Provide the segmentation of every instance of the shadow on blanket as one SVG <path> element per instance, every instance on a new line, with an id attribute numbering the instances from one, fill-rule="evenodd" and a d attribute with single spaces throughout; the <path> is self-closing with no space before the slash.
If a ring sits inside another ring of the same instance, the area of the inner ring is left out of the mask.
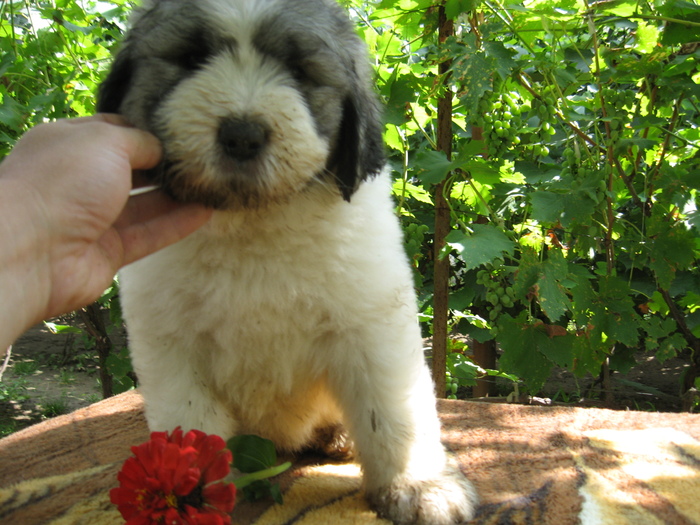
<path id="1" fill-rule="evenodd" d="M 443 439 L 483 498 L 475 524 L 676 524 L 700 523 L 700 415 L 610 411 L 597 409 L 522 406 L 440 400 L 439 407 L 444 426 Z M 0 524 L 122 524 L 118 511 L 109 503 L 108 490 L 116 484 L 116 475 L 132 446 L 148 439 L 140 395 L 132 391 L 23 430 L 0 441 Z M 324 463 L 319 458 L 303 457 L 279 480 L 284 493 L 285 505 L 239 503 L 233 513 L 234 524 L 278 525 L 285 524 L 384 524 L 369 510 L 362 497 L 359 468 L 353 464 Z"/>

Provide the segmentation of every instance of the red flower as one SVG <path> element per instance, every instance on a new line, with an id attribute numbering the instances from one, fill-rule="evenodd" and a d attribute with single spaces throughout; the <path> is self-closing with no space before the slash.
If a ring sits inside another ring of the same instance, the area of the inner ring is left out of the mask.
<path id="1" fill-rule="evenodd" d="M 222 438 L 195 430 L 183 434 L 179 426 L 170 435 L 166 432 L 153 432 L 149 441 L 131 448 L 134 456 L 127 459 L 118 475 L 120 486 L 110 491 L 110 500 L 116 505 L 128 525 L 149 525 L 153 524 L 184 525 L 229 525 L 231 512 L 235 503 L 236 490 L 233 483 L 224 482 L 223 478 L 229 473 L 232 457 Z"/>

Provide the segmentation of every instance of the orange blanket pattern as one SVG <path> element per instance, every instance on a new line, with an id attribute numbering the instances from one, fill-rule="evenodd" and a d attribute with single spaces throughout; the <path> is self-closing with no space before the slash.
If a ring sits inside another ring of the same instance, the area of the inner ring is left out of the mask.
<path id="1" fill-rule="evenodd" d="M 482 499 L 474 524 L 534 524 L 553 525 L 700 524 L 700 415 L 610 411 L 599 409 L 528 406 L 440 400 L 439 408 L 444 427 L 443 441 L 468 477 L 474 482 Z M 116 475 L 132 446 L 148 439 L 141 398 L 135 390 L 34 426 L 0 440 L 0 524 L 85 524 L 95 525 L 123 523 L 120 515 L 109 500 L 108 490 L 116 485 Z M 285 497 L 284 505 L 265 502 L 237 504 L 232 515 L 235 525 L 325 524 L 385 524 L 368 507 L 363 499 L 359 468 L 354 464 L 330 463 L 319 457 L 306 456 L 295 459 L 294 467 L 279 478 Z"/>

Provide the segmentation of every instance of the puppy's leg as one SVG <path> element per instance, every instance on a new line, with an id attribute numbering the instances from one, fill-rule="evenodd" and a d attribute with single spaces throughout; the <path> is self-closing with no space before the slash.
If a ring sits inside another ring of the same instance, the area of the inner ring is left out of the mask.
<path id="1" fill-rule="evenodd" d="M 390 519 L 396 524 L 447 525 L 472 519 L 477 502 L 476 492 L 459 470 L 449 465 L 446 453 L 440 442 L 440 428 L 431 378 L 423 360 L 420 335 L 409 325 L 404 324 L 405 330 L 390 330 L 388 321 L 365 330 L 363 337 L 352 336 L 354 347 L 340 354 L 345 358 L 337 361 L 333 381 L 363 468 L 365 488 L 369 500 L 380 516 Z"/>
<path id="2" fill-rule="evenodd" d="M 216 434 L 227 440 L 235 434 L 237 425 L 230 413 L 207 386 L 207 382 L 203 377 L 199 377 L 188 357 L 186 349 L 180 347 L 176 341 L 170 340 L 167 345 L 168 352 L 158 352 L 158 346 L 154 339 L 150 344 L 142 345 L 132 344 L 131 352 L 135 370 L 140 382 L 139 389 L 145 401 L 145 413 L 150 431 L 170 431 L 180 425 L 184 430 L 197 429 L 210 434 Z"/>

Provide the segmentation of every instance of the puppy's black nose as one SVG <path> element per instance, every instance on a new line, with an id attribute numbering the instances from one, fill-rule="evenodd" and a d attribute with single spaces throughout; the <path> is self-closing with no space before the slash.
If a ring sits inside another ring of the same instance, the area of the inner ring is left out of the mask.
<path id="1" fill-rule="evenodd" d="M 227 155 L 238 161 L 244 161 L 251 160 L 258 156 L 262 151 L 267 143 L 268 133 L 267 129 L 259 123 L 243 119 L 230 118 L 222 120 L 219 127 L 217 139 Z"/>

